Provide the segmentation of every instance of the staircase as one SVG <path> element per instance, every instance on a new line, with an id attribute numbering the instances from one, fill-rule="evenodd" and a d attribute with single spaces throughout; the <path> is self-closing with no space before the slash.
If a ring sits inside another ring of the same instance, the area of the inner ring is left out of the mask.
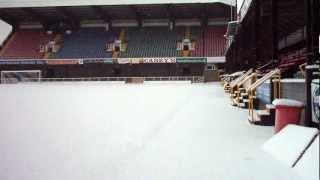
<path id="1" fill-rule="evenodd" d="M 275 124 L 275 106 L 271 104 L 267 104 L 266 107 L 266 109 L 262 110 L 254 110 L 251 116 L 248 117 L 249 122 L 253 124 L 258 125 L 271 126 Z"/>
<path id="2" fill-rule="evenodd" d="M 183 50 L 182 52 L 182 56 L 185 57 L 189 57 L 190 53 L 191 52 L 187 50 Z"/>
<path id="3" fill-rule="evenodd" d="M 125 36 L 126 32 L 125 29 L 121 29 L 119 36 L 119 38 L 117 39 L 121 40 L 121 50 L 122 48 L 125 52 L 127 48 L 127 44 L 123 42 L 125 42 Z M 120 56 L 120 52 L 114 51 L 112 53 L 112 58 L 119 58 Z"/>
<path id="4" fill-rule="evenodd" d="M 190 39 L 191 37 L 191 32 L 190 27 L 187 27 L 185 31 L 184 39 Z M 190 56 L 191 52 L 190 54 L 190 50 L 183 50 L 182 52 L 182 56 L 185 57 L 186 57 Z"/>
<path id="5" fill-rule="evenodd" d="M 44 54 L 43 59 L 49 59 L 52 55 L 52 53 L 46 51 Z"/>
<path id="6" fill-rule="evenodd" d="M 260 125 L 270 125 L 274 124 L 275 114 L 275 107 L 272 105 L 266 105 L 266 109 L 264 110 L 256 110 L 255 107 L 258 107 L 253 103 L 257 101 L 256 96 L 256 88 L 269 79 L 274 79 L 270 82 L 274 82 L 273 87 L 274 91 L 273 98 L 280 98 L 281 92 L 280 85 L 281 73 L 279 69 L 274 69 L 268 73 L 263 76 L 263 77 L 259 79 L 249 87 L 247 93 L 248 91 L 249 107 L 249 115 L 248 119 L 250 123 Z"/>
<path id="7" fill-rule="evenodd" d="M 251 74 L 239 82 L 237 83 L 236 88 L 237 89 L 234 93 L 233 101 L 233 105 L 235 105 L 241 108 L 248 108 L 249 103 L 248 90 L 252 84 L 256 82 L 258 75 L 255 73 L 253 73 Z"/>
<path id="8" fill-rule="evenodd" d="M 120 39 L 123 43 L 125 40 L 125 36 L 126 32 L 125 29 L 122 29 L 119 35 L 119 41 Z"/>
<path id="9" fill-rule="evenodd" d="M 231 95 L 231 100 L 232 98 L 231 105 L 240 107 L 241 108 L 248 108 L 249 101 L 248 97 L 248 93 L 247 93 L 245 88 L 240 88 L 232 94 Z"/>
<path id="10" fill-rule="evenodd" d="M 191 32 L 190 27 L 187 27 L 185 31 L 185 39 L 190 39 L 191 37 Z"/>
<path id="11" fill-rule="evenodd" d="M 59 33 L 58 32 L 55 36 L 53 42 L 54 40 L 55 44 L 56 52 L 58 52 L 60 50 L 62 41 L 62 35 Z M 54 53 L 45 51 L 43 58 L 44 59 L 48 59 L 52 57 L 53 55 L 54 57 Z"/>
<path id="12" fill-rule="evenodd" d="M 120 54 L 120 52 L 114 51 L 112 53 L 112 58 L 118 58 Z"/>

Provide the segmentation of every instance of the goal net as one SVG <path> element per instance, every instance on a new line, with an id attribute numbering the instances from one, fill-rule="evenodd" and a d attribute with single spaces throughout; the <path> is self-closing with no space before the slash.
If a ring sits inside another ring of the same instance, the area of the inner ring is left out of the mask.
<path id="1" fill-rule="evenodd" d="M 1 71 L 1 83 L 4 84 L 9 84 L 23 82 L 40 82 L 41 76 L 41 71 L 39 70 L 23 70 L 19 71 Z"/>

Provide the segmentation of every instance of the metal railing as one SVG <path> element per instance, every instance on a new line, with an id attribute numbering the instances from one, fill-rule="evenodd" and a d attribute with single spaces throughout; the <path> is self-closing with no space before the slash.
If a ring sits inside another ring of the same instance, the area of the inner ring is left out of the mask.
<path id="1" fill-rule="evenodd" d="M 128 80 L 136 78 L 143 78 L 143 81 L 190 81 L 193 83 L 199 83 L 204 82 L 204 77 L 202 76 L 167 76 L 165 77 L 91 77 L 71 78 L 23 78 L 19 80 L 15 78 L 8 78 L 2 79 L 2 83 L 5 84 L 15 83 L 34 82 L 39 82 L 37 83 L 46 82 L 73 82 L 94 81 L 119 81 L 128 82 Z"/>

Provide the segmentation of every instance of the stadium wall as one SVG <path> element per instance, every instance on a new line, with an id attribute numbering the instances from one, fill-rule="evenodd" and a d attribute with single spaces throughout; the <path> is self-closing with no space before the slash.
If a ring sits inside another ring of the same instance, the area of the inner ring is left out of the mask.
<path id="1" fill-rule="evenodd" d="M 0 65 L 0 71 L 19 70 L 42 70 L 42 78 L 70 78 L 93 77 L 154 77 L 177 76 L 202 76 L 205 65 L 204 63 L 167 64 L 163 63 L 164 64 L 88 64 L 50 65 L 42 65 L 38 64 L 34 65 L 30 64 L 18 65 Z"/>

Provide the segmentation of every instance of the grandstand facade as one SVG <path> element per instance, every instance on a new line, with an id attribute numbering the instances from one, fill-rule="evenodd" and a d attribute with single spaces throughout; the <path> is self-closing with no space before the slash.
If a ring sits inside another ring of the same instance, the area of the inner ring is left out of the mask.
<path id="1" fill-rule="evenodd" d="M 227 28 L 227 24 L 233 17 L 229 15 L 235 11 L 235 7 L 222 1 L 210 3 L 187 3 L 118 5 L 86 5 L 64 6 L 60 4 L 49 6 L 17 6 L 13 3 L 0 8 L 0 18 L 13 26 L 13 31 L 7 39 L 0 52 L 1 70 L 20 69 L 42 69 L 44 77 L 60 77 L 101 76 L 142 76 L 156 75 L 160 76 L 175 75 L 184 76 L 203 75 L 207 63 L 216 68 L 223 67 L 226 42 L 225 35 Z"/>
<path id="2" fill-rule="evenodd" d="M 319 80 L 319 66 L 320 62 L 319 49 L 320 23 L 319 24 L 320 14 L 319 10 L 320 6 L 318 0 L 307 0 L 303 1 L 299 0 L 245 0 L 241 6 L 237 20 L 229 23 L 226 35 L 228 40 L 225 54 L 226 56 L 226 71 L 231 73 L 251 69 L 255 69 L 255 73 L 263 75 L 274 72 L 276 72 L 268 78 L 269 82 L 259 84 L 261 89 L 257 91 L 257 100 L 261 102 L 268 98 L 269 102 L 263 104 L 265 105 L 272 102 L 272 100 L 281 97 L 274 94 L 275 89 L 279 89 L 286 98 L 286 93 L 292 94 L 289 98 L 302 100 L 306 105 L 304 118 L 301 124 L 308 126 L 314 125 L 311 120 L 312 118 L 312 104 L 316 96 L 313 92 L 311 87 L 313 82 Z M 290 82 L 294 79 L 295 83 L 291 82 L 292 87 L 288 88 L 286 82 L 280 83 L 281 88 L 274 84 L 272 80 L 277 76 L 281 76 L 281 78 L 288 78 Z M 297 82 L 301 81 L 300 86 Z"/>

